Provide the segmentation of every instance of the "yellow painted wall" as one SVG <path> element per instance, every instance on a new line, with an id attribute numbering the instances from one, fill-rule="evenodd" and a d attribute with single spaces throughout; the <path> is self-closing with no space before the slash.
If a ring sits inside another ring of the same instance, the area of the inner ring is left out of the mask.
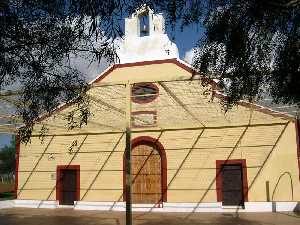
<path id="1" fill-rule="evenodd" d="M 300 196 L 299 169 L 297 163 L 297 146 L 295 141 L 296 139 L 295 124 L 290 122 L 277 145 L 274 149 L 267 161 L 264 168 L 261 173 L 261 174 L 253 184 L 253 188 L 250 191 L 250 201 L 258 201 L 259 199 L 263 199 L 266 195 L 266 189 L 265 184 L 268 180 L 270 184 L 270 199 L 274 201 L 299 201 Z M 254 191 L 256 190 L 261 190 L 261 192 Z"/>
<path id="2" fill-rule="evenodd" d="M 248 197 L 249 201 L 267 201 L 265 181 L 270 181 L 270 191 L 274 201 L 300 201 L 299 184 L 299 173 L 295 140 L 295 129 L 293 123 L 289 123 L 281 137 L 280 135 L 286 125 L 281 125 L 253 127 L 249 127 L 244 136 L 239 143 L 237 148 L 234 147 L 246 127 L 184 131 L 153 132 L 134 134 L 133 138 L 142 135 L 150 136 L 156 138 L 160 136 L 159 140 L 166 149 L 168 172 L 168 202 L 216 202 L 216 186 L 215 182 L 216 168 L 216 160 L 235 159 L 246 159 L 248 182 L 250 188 Z M 55 200 L 55 180 L 51 176 L 56 177 L 56 165 L 80 165 L 81 173 L 81 199 L 87 201 L 122 201 L 123 173 L 124 136 L 120 134 L 114 135 L 85 135 L 65 137 L 54 137 L 49 146 L 50 138 L 46 139 L 42 145 L 37 137 L 32 139 L 32 144 L 26 147 L 22 146 L 21 150 L 19 171 L 19 199 L 32 199 Z M 78 140 L 78 145 L 82 145 L 78 153 L 69 154 L 68 149 L 74 140 Z M 291 174 L 293 190 L 293 199 L 291 194 L 289 175 L 283 175 L 282 179 L 278 182 L 279 177 L 285 173 Z M 196 142 L 198 135 L 203 131 L 201 138 Z M 54 160 L 49 158 L 50 154 L 54 155 Z M 277 190 L 273 190 L 278 181 Z M 273 147 L 279 137 L 277 145 Z"/>
<path id="3" fill-rule="evenodd" d="M 167 162 L 168 202 L 216 202 L 216 160 L 235 159 L 246 159 L 249 190 L 248 201 L 266 201 L 266 181 L 270 182 L 270 192 L 274 201 L 300 201 L 299 171 L 297 159 L 296 133 L 294 123 L 282 118 L 255 111 L 242 106 L 235 107 L 226 114 L 221 110 L 219 100 L 201 94 L 205 90 L 197 81 L 164 83 L 186 106 L 190 112 L 198 119 L 196 120 L 174 100 L 166 90 L 158 84 L 160 95 L 154 102 L 147 104 L 132 104 L 132 111 L 147 110 L 156 110 L 158 119 L 157 126 L 146 132 L 133 134 L 133 138 L 146 135 L 158 139 L 166 149 Z M 122 201 L 123 183 L 123 157 L 125 146 L 125 138 L 122 132 L 125 127 L 126 96 L 124 86 L 95 87 L 90 90 L 89 95 L 98 99 L 91 105 L 92 116 L 87 126 L 82 129 L 66 131 L 64 118 L 70 108 L 53 115 L 36 126 L 36 133 L 43 124 L 49 127 L 48 135 L 42 143 L 38 136 L 33 137 L 30 144 L 21 146 L 19 165 L 18 199 L 32 199 L 55 200 L 56 192 L 56 165 L 80 165 L 80 200 L 87 201 Z M 170 63 L 140 67 L 120 68 L 104 79 L 104 82 L 113 82 L 140 79 L 146 81 L 176 79 L 187 77 L 188 73 L 175 65 Z M 158 132 L 162 128 L 180 128 L 182 130 Z M 111 110 L 100 102 L 104 101 L 119 110 Z M 76 139 L 77 147 L 70 153 L 69 148 Z M 292 198 L 291 189 L 290 180 L 292 180 L 293 194 Z M 194 130 L 183 130 L 184 127 L 194 128 Z M 116 133 L 104 134 L 99 134 L 108 131 Z"/>
<path id="4" fill-rule="evenodd" d="M 113 74 L 107 76 L 102 80 L 98 83 L 123 83 L 127 81 L 136 82 L 146 82 L 162 80 L 163 81 L 172 80 L 189 79 L 192 74 L 172 63 L 164 63 L 162 64 L 156 64 L 141 66 L 137 66 L 118 68 L 113 71 Z"/>

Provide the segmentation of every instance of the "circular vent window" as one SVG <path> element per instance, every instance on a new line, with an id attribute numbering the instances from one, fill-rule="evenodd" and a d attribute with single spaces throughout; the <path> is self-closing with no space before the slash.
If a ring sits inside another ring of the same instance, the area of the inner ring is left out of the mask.
<path id="1" fill-rule="evenodd" d="M 158 97 L 159 90 L 158 88 L 155 84 L 151 83 L 141 83 L 133 85 L 132 90 L 132 101 L 136 103 L 148 103 L 153 101 L 154 100 Z"/>

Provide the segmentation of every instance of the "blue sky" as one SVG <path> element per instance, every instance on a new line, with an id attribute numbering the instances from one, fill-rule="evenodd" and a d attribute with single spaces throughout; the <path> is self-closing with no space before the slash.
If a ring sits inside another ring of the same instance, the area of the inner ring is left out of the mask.
<path id="1" fill-rule="evenodd" d="M 198 40 L 204 35 L 204 29 L 200 27 L 196 27 L 196 25 L 192 25 L 188 27 L 185 27 L 183 31 L 182 30 L 181 32 L 179 28 L 176 29 L 175 33 L 173 33 L 168 30 L 167 29 L 168 36 L 169 36 L 171 40 L 173 35 L 175 38 L 175 40 L 173 40 L 176 44 L 179 50 L 181 60 L 182 59 L 184 59 L 185 53 L 191 50 L 196 45 Z"/>
<path id="2" fill-rule="evenodd" d="M 9 145 L 10 143 L 10 141 L 12 137 L 10 134 L 0 134 L 0 148 L 2 148 L 6 145 Z"/>

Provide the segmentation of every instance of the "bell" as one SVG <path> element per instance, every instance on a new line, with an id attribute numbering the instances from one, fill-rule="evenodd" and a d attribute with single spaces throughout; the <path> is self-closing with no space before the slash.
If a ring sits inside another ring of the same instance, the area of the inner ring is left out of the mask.
<path id="1" fill-rule="evenodd" d="M 149 33 L 148 32 L 148 28 L 147 25 L 144 24 L 141 32 L 145 34 Z"/>
<path id="2" fill-rule="evenodd" d="M 147 19 L 148 16 L 142 16 L 140 23 L 141 27 L 140 33 L 141 31 L 141 36 L 147 36 L 149 33 L 147 21 L 148 17 Z"/>

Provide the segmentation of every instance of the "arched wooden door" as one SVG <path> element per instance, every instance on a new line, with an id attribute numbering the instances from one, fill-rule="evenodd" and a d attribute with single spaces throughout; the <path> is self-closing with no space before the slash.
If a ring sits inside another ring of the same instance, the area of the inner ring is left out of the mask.
<path id="1" fill-rule="evenodd" d="M 145 144 L 139 144 L 132 148 L 132 176 L 133 180 L 132 189 L 132 203 L 158 203 L 162 202 L 162 168 L 161 157 L 157 149 L 153 145 Z"/>

